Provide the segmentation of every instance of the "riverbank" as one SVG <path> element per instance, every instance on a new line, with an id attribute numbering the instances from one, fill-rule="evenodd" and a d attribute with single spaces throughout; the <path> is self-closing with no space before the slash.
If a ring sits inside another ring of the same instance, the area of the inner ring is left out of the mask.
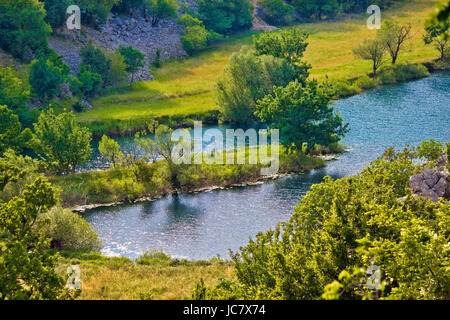
<path id="1" fill-rule="evenodd" d="M 219 108 L 216 102 L 216 80 L 222 73 L 232 53 L 238 51 L 244 45 L 252 45 L 252 36 L 258 32 L 247 32 L 218 43 L 196 56 L 164 62 L 162 68 L 155 71 L 155 80 L 135 83 L 131 89 L 120 90 L 93 101 L 94 109 L 78 115 L 79 121 L 90 128 L 97 136 L 105 133 L 113 135 L 131 134 L 142 129 L 148 120 L 157 120 L 170 126 L 185 125 L 199 119 L 211 124 L 217 123 L 219 116 Z M 366 18 L 349 18 L 342 21 L 301 24 L 297 26 L 310 33 L 309 45 L 305 53 L 305 60 L 312 65 L 311 77 L 322 81 L 327 79 L 333 83 L 346 83 L 352 95 L 373 88 L 373 83 L 367 84 L 366 78 L 358 82 L 359 78 L 366 76 L 371 70 L 370 62 L 356 59 L 352 51 L 363 39 L 375 37 L 376 30 L 369 30 L 366 25 Z M 430 45 L 425 45 L 422 38 L 425 19 L 432 11 L 436 1 L 422 0 L 413 0 L 388 10 L 383 10 L 383 18 L 391 18 L 402 23 L 412 23 L 412 38 L 400 54 L 398 62 L 411 64 L 430 63 L 437 58 L 438 52 Z"/>
<path id="2" fill-rule="evenodd" d="M 159 200 L 164 196 L 181 193 L 196 193 L 222 189 L 241 187 L 263 183 L 264 181 L 277 179 L 288 174 L 301 173 L 324 167 L 329 160 L 337 159 L 337 153 L 343 153 L 345 148 L 341 145 L 337 145 L 330 148 L 320 150 L 314 156 L 301 153 L 289 154 L 285 153 L 283 147 L 280 148 L 280 167 L 277 174 L 266 176 L 261 176 L 261 165 L 233 165 L 221 164 L 183 165 L 178 167 L 177 179 L 180 185 L 175 189 L 170 182 L 167 164 L 164 160 L 149 164 L 142 162 L 132 166 L 115 168 L 78 173 L 65 176 L 57 176 L 49 177 L 50 181 L 58 190 L 62 206 L 77 212 L 83 212 L 89 209 L 101 207 L 113 206 L 125 203 L 134 203 Z M 246 154 L 246 163 L 248 163 L 249 152 L 258 152 L 258 148 L 250 148 Z"/>

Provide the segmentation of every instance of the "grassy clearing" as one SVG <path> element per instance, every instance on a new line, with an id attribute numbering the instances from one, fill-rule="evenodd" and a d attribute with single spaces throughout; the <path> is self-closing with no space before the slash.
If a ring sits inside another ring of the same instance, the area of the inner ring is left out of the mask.
<path id="1" fill-rule="evenodd" d="M 246 32 L 217 44 L 205 51 L 193 57 L 166 62 L 155 73 L 156 80 L 136 83 L 129 89 L 124 89 L 93 101 L 94 109 L 79 115 L 79 121 L 91 127 L 94 131 L 105 132 L 111 127 L 118 131 L 130 126 L 140 128 L 142 122 L 153 117 L 164 117 L 169 121 L 172 117 L 202 119 L 202 114 L 218 111 L 215 88 L 216 79 L 222 74 L 232 52 L 238 51 L 241 45 L 251 45 L 253 32 Z M 310 33 L 310 43 L 305 55 L 306 60 L 312 65 L 311 78 L 324 79 L 327 75 L 331 80 L 356 78 L 371 71 L 370 62 L 356 59 L 351 50 L 364 39 L 375 37 L 376 31 L 366 28 L 366 18 L 351 18 L 338 22 L 325 22 L 297 25 Z M 438 0 L 413 0 L 394 8 L 382 12 L 382 18 L 392 18 L 404 23 L 411 23 L 413 37 L 408 46 L 400 55 L 399 62 L 415 63 L 429 61 L 439 56 L 432 46 L 425 46 L 422 39 L 424 22 Z"/>
<path id="2" fill-rule="evenodd" d="M 155 252 L 143 256 L 134 262 L 126 258 L 106 258 L 97 253 L 85 254 L 63 253 L 57 271 L 64 276 L 68 266 L 73 265 L 79 265 L 81 270 L 82 290 L 79 299 L 90 300 L 186 300 L 191 298 L 192 291 L 201 278 L 209 285 L 216 285 L 220 279 L 233 279 L 233 267 L 228 262 L 217 259 L 190 262 L 171 258 L 164 254 Z"/>

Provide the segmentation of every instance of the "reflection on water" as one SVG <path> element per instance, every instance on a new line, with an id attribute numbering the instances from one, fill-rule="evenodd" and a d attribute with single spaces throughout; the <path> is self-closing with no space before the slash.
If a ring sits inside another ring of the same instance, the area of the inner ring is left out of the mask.
<path id="1" fill-rule="evenodd" d="M 236 250 L 259 232 L 272 228 L 280 221 L 287 221 L 301 198 L 309 189 L 312 184 L 321 182 L 324 176 L 329 175 L 335 178 L 357 173 L 380 155 L 386 147 L 393 146 L 402 147 L 408 144 L 419 144 L 422 140 L 433 138 L 440 141 L 450 141 L 450 96 L 449 92 L 450 74 L 437 74 L 429 78 L 394 86 L 384 86 L 360 95 L 338 101 L 335 105 L 345 121 L 350 123 L 351 131 L 346 137 L 344 142 L 351 150 L 336 161 L 330 162 L 327 167 L 307 174 L 286 177 L 257 186 L 207 192 L 198 194 L 187 194 L 176 197 L 169 196 L 156 202 L 97 209 L 85 213 L 87 219 L 98 232 L 105 245 L 103 253 L 109 255 L 119 255 L 135 258 L 145 251 L 160 249 L 173 256 L 191 259 L 211 258 L 218 254 L 227 258 L 229 249 Z"/>

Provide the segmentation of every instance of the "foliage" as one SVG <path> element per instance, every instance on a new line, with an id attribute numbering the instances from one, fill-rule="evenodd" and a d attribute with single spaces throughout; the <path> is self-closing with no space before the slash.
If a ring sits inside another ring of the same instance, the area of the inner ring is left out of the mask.
<path id="1" fill-rule="evenodd" d="M 162 64 L 161 63 L 161 50 L 159 47 L 156 52 L 154 60 L 152 64 L 153 67 L 156 68 L 160 68 Z"/>
<path id="2" fill-rule="evenodd" d="M 25 60 L 30 61 L 34 53 L 47 50 L 47 37 L 51 31 L 50 26 L 44 22 L 45 12 L 43 3 L 36 0 L 4 0 L 0 2 L 0 47 L 14 56 Z"/>
<path id="3" fill-rule="evenodd" d="M 144 0 L 145 14 L 151 17 L 152 26 L 156 26 L 161 19 L 174 18 L 177 16 L 179 1 L 177 0 Z"/>
<path id="4" fill-rule="evenodd" d="M 381 27 L 377 33 L 377 37 L 384 45 L 386 49 L 391 56 L 392 60 L 392 64 L 395 64 L 397 60 L 400 51 L 405 42 L 410 39 L 410 34 L 412 26 L 409 24 L 405 25 L 401 25 L 391 20 L 384 20 Z"/>
<path id="5" fill-rule="evenodd" d="M 184 50 L 190 55 L 191 55 L 195 52 L 199 51 L 206 48 L 208 44 L 208 32 L 204 26 L 189 26 L 185 28 L 185 34 L 180 37 L 181 42 Z"/>
<path id="6" fill-rule="evenodd" d="M 127 69 L 127 65 L 124 58 L 120 53 L 116 52 L 112 52 L 108 51 L 106 54 L 106 58 L 111 61 L 111 64 L 107 78 L 108 79 L 104 79 L 106 85 L 115 88 L 119 88 L 123 86 L 126 82 L 128 76 Z"/>
<path id="7" fill-rule="evenodd" d="M 102 79 L 101 75 L 93 72 L 89 71 L 90 68 L 82 67 L 77 77 L 71 77 L 69 81 L 70 85 L 70 89 L 74 94 L 79 95 L 86 98 L 91 98 L 97 95 L 101 91 L 102 83 Z"/>
<path id="8" fill-rule="evenodd" d="M 386 84 L 393 84 L 406 81 L 423 78 L 429 76 L 430 74 L 428 70 L 424 65 L 418 64 L 410 64 L 412 65 L 404 64 L 397 64 L 385 69 L 382 72 L 379 79 L 380 79 L 381 83 Z"/>
<path id="9" fill-rule="evenodd" d="M 355 81 L 354 85 L 363 90 L 366 90 L 374 88 L 379 84 L 377 80 L 375 79 L 373 79 L 366 75 L 363 75 Z"/>
<path id="10" fill-rule="evenodd" d="M 222 34 L 228 34 L 248 29 L 252 26 L 252 4 L 247 0 L 196 0 L 198 11 L 198 18 L 204 23 L 207 30 L 212 30 L 215 32 Z"/>
<path id="11" fill-rule="evenodd" d="M 223 118 L 226 121 L 240 123 L 249 123 L 253 121 L 255 108 L 257 101 L 273 91 L 273 86 L 283 86 L 299 76 L 298 70 L 285 60 L 271 56 L 264 56 L 258 57 L 253 50 L 243 46 L 240 52 L 232 54 L 228 66 L 225 68 L 223 77 L 217 81 L 218 93 L 218 100 Z"/>
<path id="12" fill-rule="evenodd" d="M 31 64 L 30 76 L 29 80 L 32 90 L 38 97 L 46 99 L 51 99 L 55 97 L 64 81 L 65 75 L 63 70 L 58 66 L 54 64 L 50 59 L 45 58 L 41 58 L 37 60 L 34 60 Z"/>
<path id="13" fill-rule="evenodd" d="M 58 206 L 53 208 L 49 211 L 40 215 L 38 219 L 48 221 L 44 229 L 44 233 L 47 238 L 51 239 L 51 247 L 60 250 L 67 250 L 81 252 L 89 252 L 101 249 L 102 246 L 95 231 L 91 227 L 87 221 L 80 215 L 69 210 Z"/>
<path id="14" fill-rule="evenodd" d="M 335 299 L 447 299 L 449 295 L 449 258 L 448 254 L 450 206 L 446 199 L 437 205 L 422 197 L 414 197 L 408 185 L 411 176 L 423 170 L 420 163 L 416 165 L 414 148 L 397 153 L 390 147 L 385 154 L 356 176 L 347 177 L 334 181 L 328 176 L 323 183 L 314 185 L 300 202 L 289 222 L 280 224 L 276 229 L 259 234 L 237 253 L 232 255 L 238 280 L 228 292 L 244 299 L 316 299 L 320 298 Z M 367 288 L 366 270 L 372 265 L 379 266 L 382 272 L 381 289 L 373 292 Z M 212 288 L 212 295 L 216 289 Z"/>
<path id="15" fill-rule="evenodd" d="M 99 145 L 99 151 L 102 156 L 112 162 L 114 168 L 116 168 L 117 163 L 122 159 L 123 159 L 123 154 L 120 150 L 120 145 L 113 139 L 105 135 L 103 135 Z"/>
<path id="16" fill-rule="evenodd" d="M 62 172 L 67 173 L 75 171 L 77 165 L 85 163 L 91 157 L 91 146 L 90 148 L 91 135 L 87 128 L 82 127 L 76 123 L 74 114 L 71 112 L 67 112 L 56 115 L 52 108 L 47 111 L 42 111 L 37 122 L 34 125 L 33 148 L 38 155 L 51 167 L 55 168 L 57 172 Z"/>
<path id="17" fill-rule="evenodd" d="M 24 143 L 21 140 L 21 125 L 18 116 L 5 106 L 0 106 L 0 155 L 9 148 L 20 150 Z"/>
<path id="18" fill-rule="evenodd" d="M 373 75 L 376 76 L 378 70 L 382 65 L 384 56 L 386 49 L 384 42 L 378 40 L 374 40 L 366 39 L 363 43 L 353 50 L 353 54 L 365 60 L 372 60 L 372 67 Z"/>
<path id="19" fill-rule="evenodd" d="M 0 203 L 0 241 L 0 300 L 19 300 L 63 299 L 69 297 L 65 288 L 64 279 L 55 273 L 55 269 L 57 256 L 51 255 L 48 251 L 49 240 L 44 236 L 43 229 L 46 221 L 36 221 L 38 216 L 46 212 L 57 203 L 54 191 L 48 182 L 39 177 L 32 185 L 28 185 L 20 197 L 16 197 L 5 203 Z"/>
<path id="20" fill-rule="evenodd" d="M 112 11 L 116 13 L 120 13 L 129 14 L 132 9 L 143 9 L 144 4 L 144 0 L 120 0 L 112 9 Z"/>
<path id="21" fill-rule="evenodd" d="M 12 66 L 3 66 L 0 69 L 0 105 L 6 105 L 12 109 L 25 108 L 29 99 L 31 89 L 28 80 L 28 75 L 27 73 Z"/>
<path id="22" fill-rule="evenodd" d="M 293 4 L 303 17 L 310 19 L 320 20 L 321 19 L 328 19 L 334 17 L 338 12 L 339 6 L 337 0 L 293 0 L 292 2 Z"/>
<path id="23" fill-rule="evenodd" d="M 297 28 L 287 28 L 289 29 L 284 29 L 274 32 L 265 32 L 253 38 L 253 40 L 257 55 L 271 55 L 275 57 L 285 59 L 290 63 L 296 66 L 301 70 L 300 73 L 306 77 L 308 76 L 309 65 L 302 61 L 304 53 L 308 45 L 307 41 L 308 37 L 307 33 Z"/>
<path id="24" fill-rule="evenodd" d="M 307 147 L 310 151 L 316 144 L 324 146 L 338 142 L 348 130 L 348 125 L 343 125 L 343 121 L 341 115 L 335 115 L 333 107 L 329 106 L 332 93 L 328 87 L 320 85 L 315 81 L 307 81 L 305 85 L 295 80 L 284 87 L 278 87 L 274 89 L 273 95 L 267 95 L 258 102 L 256 114 L 263 122 L 269 123 L 271 128 L 280 130 L 280 143 L 286 147 L 289 151 L 296 150 L 302 150 L 306 142 Z"/>
<path id="25" fill-rule="evenodd" d="M 106 22 L 109 13 L 114 5 L 116 5 L 121 0 L 99 0 L 95 1 L 89 0 L 74 0 L 74 4 L 78 5 L 81 10 L 81 15 L 82 23 L 89 26 L 96 27 Z"/>
<path id="26" fill-rule="evenodd" d="M 290 4 L 285 4 L 283 0 L 258 0 L 258 5 L 262 7 L 263 11 L 263 17 L 268 24 L 281 25 L 289 23 L 292 19 L 292 14 L 293 8 Z"/>
<path id="27" fill-rule="evenodd" d="M 134 73 L 138 71 L 141 68 L 145 66 L 145 54 L 138 50 L 133 48 L 132 46 L 120 46 L 118 50 L 119 50 L 120 54 L 124 57 L 124 62 L 126 63 L 127 67 L 127 72 L 131 73 L 130 83 L 132 83 L 134 79 Z"/>
<path id="28" fill-rule="evenodd" d="M 81 67 L 84 67 L 84 70 L 101 75 L 104 84 L 106 84 L 108 81 L 110 73 L 112 61 L 106 57 L 106 55 L 101 49 L 94 46 L 92 42 L 89 42 L 88 44 L 80 49 L 81 63 Z"/>

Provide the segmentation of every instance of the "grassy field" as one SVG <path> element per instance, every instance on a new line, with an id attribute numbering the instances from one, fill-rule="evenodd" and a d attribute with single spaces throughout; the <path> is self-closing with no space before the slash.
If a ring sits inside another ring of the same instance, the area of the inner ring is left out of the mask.
<path id="1" fill-rule="evenodd" d="M 79 115 L 79 121 L 86 124 L 95 130 L 103 130 L 122 122 L 122 127 L 137 125 L 136 122 L 155 117 L 188 117 L 199 118 L 203 113 L 218 111 L 215 86 L 216 80 L 222 73 L 232 52 L 237 51 L 243 45 L 251 45 L 253 32 L 247 32 L 215 45 L 206 51 L 193 57 L 165 62 L 163 67 L 155 72 L 156 80 L 136 83 L 130 88 L 99 98 L 93 102 L 94 109 Z M 356 59 L 351 51 L 364 39 L 375 37 L 376 30 L 369 30 L 366 25 L 366 18 L 349 18 L 339 22 L 324 22 L 298 25 L 298 27 L 310 33 L 309 45 L 304 58 L 312 65 L 311 78 L 324 79 L 326 75 L 331 79 L 351 79 L 370 72 L 371 68 L 370 62 Z M 429 61 L 437 57 L 439 53 L 431 46 L 425 46 L 422 39 L 424 22 L 437 0 L 412 0 L 405 4 L 382 12 L 382 18 L 391 18 L 403 23 L 412 23 L 412 39 L 406 49 L 401 52 L 399 60 L 412 63 Z"/>
<path id="2" fill-rule="evenodd" d="M 86 300 L 184 300 L 191 299 L 191 295 L 198 282 L 203 279 L 206 285 L 212 286 L 217 284 L 220 279 L 233 279 L 233 268 L 229 262 L 216 259 L 190 262 L 171 258 L 161 253 L 151 253 L 143 256 L 136 261 L 132 261 L 126 258 L 106 258 L 97 253 L 90 254 L 63 254 L 57 272 L 64 276 L 69 265 L 79 265 L 81 270 L 82 291 L 79 299 Z"/>

